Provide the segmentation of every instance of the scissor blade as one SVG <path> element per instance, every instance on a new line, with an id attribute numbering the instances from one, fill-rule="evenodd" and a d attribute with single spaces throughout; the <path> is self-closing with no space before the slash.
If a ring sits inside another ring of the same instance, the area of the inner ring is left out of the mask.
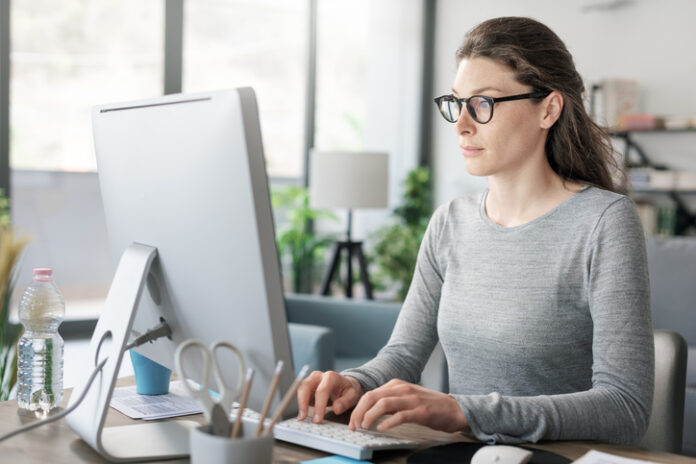
<path id="1" fill-rule="evenodd" d="M 211 414 L 211 426 L 213 434 L 217 436 L 226 437 L 230 437 L 231 432 L 232 424 L 229 419 L 227 414 L 219 403 L 215 403 L 212 409 Z"/>

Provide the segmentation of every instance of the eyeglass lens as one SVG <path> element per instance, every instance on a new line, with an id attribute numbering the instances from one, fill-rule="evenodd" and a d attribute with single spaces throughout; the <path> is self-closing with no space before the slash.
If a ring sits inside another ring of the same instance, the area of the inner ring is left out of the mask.
<path id="1" fill-rule="evenodd" d="M 466 107 L 468 112 L 474 120 L 480 123 L 486 123 L 491 119 L 493 106 L 492 102 L 481 96 L 474 96 L 466 102 Z M 462 103 L 453 96 L 449 96 L 442 99 L 439 106 L 440 111 L 444 118 L 450 122 L 456 122 L 460 117 L 462 109 Z"/>

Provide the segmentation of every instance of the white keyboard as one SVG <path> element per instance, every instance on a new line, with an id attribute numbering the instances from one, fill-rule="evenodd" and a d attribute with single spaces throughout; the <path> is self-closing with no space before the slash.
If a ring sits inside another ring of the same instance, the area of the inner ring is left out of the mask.
<path id="1" fill-rule="evenodd" d="M 312 424 L 310 416 L 303 421 L 289 419 L 279 422 L 274 426 L 273 434 L 276 439 L 334 454 L 360 460 L 371 459 L 374 450 L 403 449 L 412 449 L 418 447 L 420 443 L 415 441 L 397 438 L 373 430 L 361 430 L 351 431 L 347 425 L 334 422 L 325 421 L 320 424 Z M 260 418 L 260 414 L 247 408 L 244 412 L 242 418 L 245 426 L 256 427 Z M 236 411 L 232 411 L 232 419 L 236 418 Z M 270 423 L 270 419 L 266 419 L 266 424 Z"/>

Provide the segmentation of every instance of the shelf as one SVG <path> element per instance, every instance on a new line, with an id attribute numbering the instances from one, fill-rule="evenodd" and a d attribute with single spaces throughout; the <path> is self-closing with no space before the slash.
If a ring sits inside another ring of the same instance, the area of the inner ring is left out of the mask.
<path id="1" fill-rule="evenodd" d="M 663 128 L 654 128 L 656 129 L 630 130 L 608 129 L 609 134 L 611 137 L 626 138 L 632 134 L 651 133 L 683 133 L 696 132 L 696 128 L 669 129 Z"/>
<path id="2" fill-rule="evenodd" d="M 633 188 L 629 190 L 629 193 L 634 194 L 632 193 L 639 194 L 669 194 L 674 193 L 690 195 L 696 194 L 696 190 L 681 190 L 663 189 L 641 188 Z"/>
<path id="3" fill-rule="evenodd" d="M 634 134 L 648 133 L 663 134 L 690 133 L 696 133 L 696 128 L 669 129 L 663 128 L 655 128 L 657 129 L 635 130 L 615 130 L 609 129 L 609 136 L 623 139 L 625 143 L 624 156 L 624 165 L 629 168 L 634 167 L 657 167 L 638 143 L 633 138 Z M 638 195 L 661 194 L 669 195 L 676 205 L 677 217 L 677 222 L 675 230 L 676 235 L 684 235 L 689 228 L 696 228 L 696 214 L 692 213 L 681 196 L 691 195 L 696 194 L 696 190 L 655 189 L 649 188 L 639 188 L 637 189 L 631 189 L 629 193 Z M 640 159 L 640 165 L 632 166 L 629 159 L 629 151 L 634 150 L 638 155 Z"/>

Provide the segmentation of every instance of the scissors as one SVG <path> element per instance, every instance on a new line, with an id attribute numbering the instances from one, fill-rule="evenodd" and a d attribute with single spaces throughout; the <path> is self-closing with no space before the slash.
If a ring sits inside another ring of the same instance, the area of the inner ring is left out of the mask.
<path id="1" fill-rule="evenodd" d="M 201 342 L 194 339 L 190 339 L 179 345 L 175 353 L 175 365 L 177 373 L 189 395 L 198 400 L 203 407 L 204 415 L 211 425 L 213 435 L 229 437 L 232 429 L 232 422 L 228 419 L 232 404 L 239 396 L 242 390 L 245 369 L 244 362 L 241 352 L 231 343 L 220 341 L 214 343 L 207 347 Z M 219 348 L 226 348 L 232 351 L 238 360 L 237 365 L 238 371 L 236 387 L 232 388 L 226 384 L 216 355 Z M 188 376 L 184 368 L 184 353 L 190 349 L 198 349 L 203 359 L 203 374 L 199 388 L 193 388 L 189 382 L 190 376 Z M 209 376 L 211 364 L 212 365 L 216 382 L 218 387 L 219 399 L 215 399 L 215 395 L 209 390 Z"/>

